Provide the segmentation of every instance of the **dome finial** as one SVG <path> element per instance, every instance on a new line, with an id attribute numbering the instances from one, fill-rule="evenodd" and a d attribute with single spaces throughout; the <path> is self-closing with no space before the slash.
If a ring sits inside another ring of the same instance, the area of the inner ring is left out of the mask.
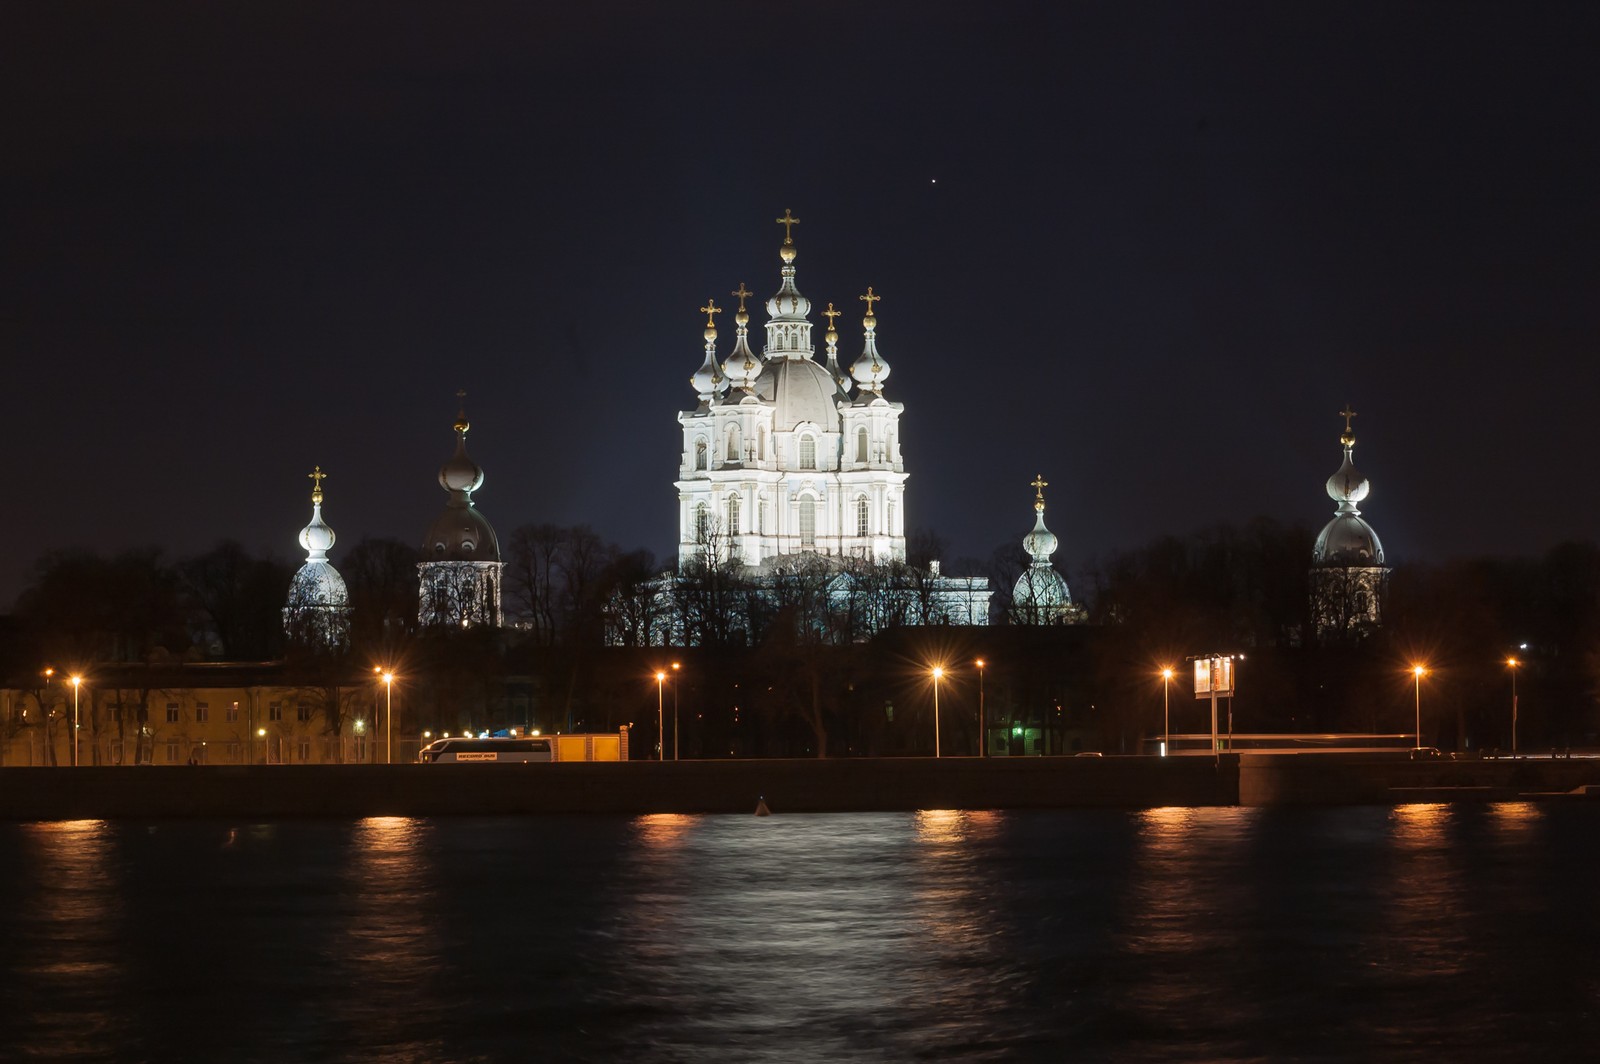
<path id="1" fill-rule="evenodd" d="M 713 315 L 723 312 L 723 308 L 716 307 L 713 299 L 708 299 L 708 304 L 698 309 L 707 315 L 707 320 L 705 332 L 705 339 L 709 341 L 715 341 L 717 334 Z"/>
<path id="2" fill-rule="evenodd" d="M 874 295 L 873 287 L 869 285 L 866 293 L 858 298 L 863 301 L 867 302 L 867 309 L 863 324 L 866 329 L 874 331 L 876 324 L 875 312 L 873 306 L 874 302 L 881 301 L 883 297 Z"/>
<path id="3" fill-rule="evenodd" d="M 851 367 L 851 374 L 862 391 L 882 396 L 883 384 L 890 371 L 888 363 L 881 358 L 876 348 L 875 332 L 877 321 L 873 305 L 884 298 L 874 293 L 873 287 L 869 285 L 866 294 L 857 297 L 867 303 L 867 311 L 863 321 L 865 336 L 863 353 Z"/>
<path id="4" fill-rule="evenodd" d="M 789 208 L 786 208 L 784 216 L 775 220 L 777 224 L 782 224 L 785 228 L 785 236 L 783 244 L 780 249 L 780 257 L 786 264 L 793 263 L 797 253 L 792 237 L 792 225 L 799 224 L 800 219 L 793 217 Z"/>
<path id="5" fill-rule="evenodd" d="M 1339 412 L 1345 420 L 1344 432 L 1341 436 L 1341 444 L 1347 448 L 1353 447 L 1356 441 L 1352 431 L 1351 421 L 1357 414 L 1346 402 L 1344 409 Z"/>
<path id="6" fill-rule="evenodd" d="M 314 505 L 320 506 L 323 500 L 323 493 L 321 487 L 321 481 L 327 477 L 327 474 L 321 472 L 320 465 L 316 465 L 312 474 L 308 474 L 308 478 L 313 480 L 314 486 L 311 498 Z"/>
<path id="7" fill-rule="evenodd" d="M 1036 474 L 1035 479 L 1029 484 L 1036 488 L 1036 498 L 1034 506 L 1037 512 L 1043 513 L 1045 507 L 1045 503 L 1043 493 L 1043 489 L 1048 486 L 1048 481 L 1045 481 L 1041 474 Z"/>
<path id="8" fill-rule="evenodd" d="M 735 316 L 736 323 L 742 326 L 748 324 L 749 316 L 745 307 L 745 299 L 754 294 L 747 289 L 742 280 L 736 290 L 729 294 L 739 299 L 739 306 Z"/>
<path id="9" fill-rule="evenodd" d="M 457 433 L 464 434 L 471 428 L 464 411 L 464 400 L 467 394 L 464 389 L 458 389 L 456 395 L 458 399 L 458 414 L 457 419 L 453 427 Z"/>

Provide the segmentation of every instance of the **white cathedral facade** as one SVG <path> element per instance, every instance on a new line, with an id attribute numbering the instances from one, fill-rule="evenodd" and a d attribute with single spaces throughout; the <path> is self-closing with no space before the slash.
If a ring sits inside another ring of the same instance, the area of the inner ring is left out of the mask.
<path id="1" fill-rule="evenodd" d="M 760 571 L 781 559 L 805 553 L 883 563 L 905 561 L 904 493 L 907 476 L 900 447 L 901 405 L 884 394 L 891 367 L 877 350 L 874 305 L 882 298 L 867 289 L 862 351 L 846 373 L 839 362 L 836 320 L 842 313 L 828 303 L 824 362 L 816 357 L 810 301 L 797 288 L 792 216 L 786 210 L 780 288 L 766 303 L 765 343 L 759 355 L 750 346 L 745 286 L 739 284 L 733 350 L 719 362 L 714 299 L 706 307 L 704 362 L 691 378 L 699 405 L 679 415 L 683 441 L 677 480 L 680 566 L 708 549 Z"/>

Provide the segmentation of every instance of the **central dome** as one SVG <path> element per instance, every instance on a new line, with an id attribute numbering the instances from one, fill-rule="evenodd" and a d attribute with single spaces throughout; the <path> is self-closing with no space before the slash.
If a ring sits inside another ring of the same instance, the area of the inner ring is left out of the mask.
<path id="1" fill-rule="evenodd" d="M 759 398 L 773 402 L 775 406 L 773 432 L 787 432 L 806 422 L 816 424 L 825 432 L 839 432 L 840 417 L 836 404 L 839 386 L 823 366 L 811 359 L 782 359 L 768 362 L 757 379 L 754 390 Z"/>
<path id="2" fill-rule="evenodd" d="M 1380 566 L 1384 565 L 1384 552 L 1376 533 L 1366 521 L 1351 512 L 1338 515 L 1325 526 L 1318 537 L 1313 551 L 1313 565 L 1318 566 Z"/>
<path id="3" fill-rule="evenodd" d="M 473 561 L 500 561 L 497 539 L 494 531 L 484 516 L 469 504 L 451 502 L 429 528 L 423 547 L 424 560 Z"/>

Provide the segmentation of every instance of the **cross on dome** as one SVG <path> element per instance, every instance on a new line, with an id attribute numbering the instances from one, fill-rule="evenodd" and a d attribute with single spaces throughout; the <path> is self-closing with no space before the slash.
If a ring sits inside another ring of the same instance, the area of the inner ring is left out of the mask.
<path id="1" fill-rule="evenodd" d="M 708 315 L 707 328 L 715 328 L 714 315 L 723 311 L 723 308 L 719 308 L 715 306 L 714 300 L 708 300 L 708 305 L 699 308 L 700 312 Z"/>
<path id="2" fill-rule="evenodd" d="M 792 226 L 800 223 L 800 219 L 792 217 L 790 209 L 786 207 L 784 216 L 775 220 L 777 224 L 781 224 L 785 226 L 785 244 L 792 244 Z"/>
<path id="3" fill-rule="evenodd" d="M 312 502 L 319 505 L 322 501 L 322 496 L 321 481 L 327 478 L 327 474 L 321 472 L 320 465 L 316 465 L 312 474 L 308 474 L 308 478 L 313 480 L 314 484 L 314 489 L 312 495 Z"/>
<path id="4" fill-rule="evenodd" d="M 745 299 L 755 293 L 746 289 L 745 283 L 741 281 L 737 290 L 729 294 L 739 299 L 740 303 L 738 310 L 741 314 L 745 313 Z"/>
<path id="5" fill-rule="evenodd" d="M 1338 413 L 1345 418 L 1345 430 L 1347 433 L 1351 431 L 1351 420 L 1358 414 L 1350 408 L 1350 404 L 1346 403 L 1344 408 Z"/>
<path id="6" fill-rule="evenodd" d="M 873 306 L 874 302 L 881 301 L 883 297 L 874 295 L 872 286 L 868 286 L 867 293 L 858 297 L 861 300 L 867 302 L 867 316 L 869 319 L 875 317 L 875 312 Z"/>
<path id="7" fill-rule="evenodd" d="M 822 314 L 829 319 L 829 329 L 833 330 L 835 326 L 835 319 L 844 313 L 835 309 L 833 303 L 829 301 L 827 309 Z"/>
<path id="8" fill-rule="evenodd" d="M 1035 487 L 1036 491 L 1036 498 L 1035 509 L 1042 511 L 1044 508 L 1043 488 L 1048 486 L 1049 482 L 1044 480 L 1041 474 L 1036 474 L 1035 479 L 1029 485 Z"/>

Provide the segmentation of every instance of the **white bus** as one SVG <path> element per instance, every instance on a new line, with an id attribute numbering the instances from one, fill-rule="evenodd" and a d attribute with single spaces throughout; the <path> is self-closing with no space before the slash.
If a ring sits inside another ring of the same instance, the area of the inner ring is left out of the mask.
<path id="1" fill-rule="evenodd" d="M 501 737 L 483 738 L 458 737 L 435 740 L 420 751 L 419 760 L 424 763 L 508 763 L 547 762 L 552 760 L 551 744 L 549 738 L 519 737 Z"/>

